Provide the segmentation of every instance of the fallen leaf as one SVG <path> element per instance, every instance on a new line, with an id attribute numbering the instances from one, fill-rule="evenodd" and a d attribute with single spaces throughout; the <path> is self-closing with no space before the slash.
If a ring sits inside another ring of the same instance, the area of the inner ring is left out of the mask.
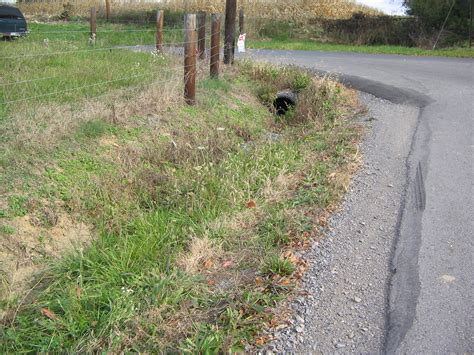
<path id="1" fill-rule="evenodd" d="M 81 289 L 78 285 L 75 290 L 77 299 L 80 300 L 81 296 Z"/>
<path id="2" fill-rule="evenodd" d="M 216 283 L 216 281 L 214 280 L 208 280 L 207 283 L 209 286 L 214 286 Z"/>
<path id="3" fill-rule="evenodd" d="M 225 268 L 230 268 L 230 267 L 234 266 L 234 262 L 231 260 L 226 260 L 228 261 L 223 262 L 222 267 Z"/>
<path id="4" fill-rule="evenodd" d="M 282 278 L 277 284 L 277 285 L 282 286 L 288 286 L 292 283 L 291 282 L 288 278 Z"/>
<path id="5" fill-rule="evenodd" d="M 262 277 L 256 277 L 255 280 L 255 284 L 258 286 L 262 286 L 264 283 L 264 281 Z"/>
<path id="6" fill-rule="evenodd" d="M 250 209 L 255 208 L 257 207 L 255 206 L 257 206 L 255 201 L 253 200 L 251 200 L 247 202 L 246 207 Z"/>
<path id="7" fill-rule="evenodd" d="M 207 270 L 208 269 L 212 268 L 214 264 L 212 260 L 210 259 L 209 259 L 204 262 L 204 266 Z"/>
<path id="8" fill-rule="evenodd" d="M 261 346 L 267 343 L 268 339 L 268 337 L 266 336 L 260 336 L 262 337 L 258 337 L 255 341 L 255 343 L 257 346 Z"/>
<path id="9" fill-rule="evenodd" d="M 279 324 L 280 323 L 278 319 L 274 317 L 273 316 L 269 323 L 269 327 L 272 328 L 274 328 L 278 326 Z"/>
<path id="10" fill-rule="evenodd" d="M 46 317 L 52 320 L 57 320 L 58 318 L 58 316 L 52 311 L 46 308 L 42 308 L 41 310 L 41 314 Z"/>

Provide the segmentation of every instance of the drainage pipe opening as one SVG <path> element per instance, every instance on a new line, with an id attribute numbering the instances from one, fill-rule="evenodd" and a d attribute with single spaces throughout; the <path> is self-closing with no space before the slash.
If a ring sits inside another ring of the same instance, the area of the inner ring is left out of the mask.
<path id="1" fill-rule="evenodd" d="M 288 111 L 296 106 L 297 100 L 297 95 L 294 93 L 290 91 L 283 91 L 278 93 L 273 103 L 273 106 L 275 110 L 276 115 L 281 116 L 285 115 Z"/>

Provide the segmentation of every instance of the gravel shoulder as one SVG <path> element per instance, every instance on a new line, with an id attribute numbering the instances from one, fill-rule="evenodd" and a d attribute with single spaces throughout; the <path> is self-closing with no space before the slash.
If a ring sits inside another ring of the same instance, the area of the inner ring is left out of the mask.
<path id="1" fill-rule="evenodd" d="M 369 108 L 368 115 L 359 119 L 367 129 L 367 135 L 361 147 L 363 165 L 355 177 L 338 213 L 332 216 L 324 239 L 316 243 L 304 256 L 311 265 L 303 281 L 301 296 L 296 298 L 291 307 L 295 314 L 287 327 L 271 334 L 275 339 L 266 350 L 277 352 L 316 353 L 352 352 L 361 353 L 380 353 L 384 348 L 390 266 L 396 235 L 398 222 L 406 180 L 406 159 L 410 152 L 410 145 L 419 115 L 419 108 L 394 104 L 361 92 L 361 98 Z"/>

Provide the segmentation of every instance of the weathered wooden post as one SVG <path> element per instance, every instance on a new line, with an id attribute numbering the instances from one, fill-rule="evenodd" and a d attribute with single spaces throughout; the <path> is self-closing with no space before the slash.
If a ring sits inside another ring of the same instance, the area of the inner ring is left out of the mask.
<path id="1" fill-rule="evenodd" d="M 237 8 L 236 4 L 236 0 L 226 0 L 226 7 L 225 28 L 225 32 L 224 55 L 224 64 L 232 64 L 234 60 L 234 50 L 235 32 L 235 28 L 236 12 Z"/>
<path id="2" fill-rule="evenodd" d="M 105 2 L 106 8 L 106 20 L 108 21 L 110 20 L 111 8 L 110 0 L 106 0 Z"/>
<path id="3" fill-rule="evenodd" d="M 198 35 L 198 46 L 199 58 L 202 60 L 206 59 L 205 58 L 206 34 L 206 13 L 204 12 L 199 12 L 198 15 L 197 19 Z"/>
<path id="4" fill-rule="evenodd" d="M 239 12 L 239 28 L 240 34 L 244 34 L 245 28 L 245 17 L 244 10 L 242 7 Z"/>
<path id="5" fill-rule="evenodd" d="M 157 11 L 156 24 L 156 49 L 159 53 L 163 51 L 163 31 L 164 15 L 164 11 L 160 10 Z"/>
<path id="6" fill-rule="evenodd" d="M 90 11 L 90 41 L 94 44 L 96 40 L 96 34 L 97 30 L 96 21 L 97 17 L 96 12 L 96 8 L 94 7 L 92 7 Z"/>
<path id="7" fill-rule="evenodd" d="M 210 52 L 210 74 L 211 78 L 216 79 L 219 77 L 219 71 L 220 49 L 220 36 L 221 20 L 219 14 L 211 14 L 211 40 L 210 47 L 211 45 Z"/>
<path id="8" fill-rule="evenodd" d="M 184 95 L 187 105 L 195 105 L 196 83 L 196 14 L 185 14 L 185 32 L 184 55 L 184 82 L 185 86 L 184 91 Z"/>

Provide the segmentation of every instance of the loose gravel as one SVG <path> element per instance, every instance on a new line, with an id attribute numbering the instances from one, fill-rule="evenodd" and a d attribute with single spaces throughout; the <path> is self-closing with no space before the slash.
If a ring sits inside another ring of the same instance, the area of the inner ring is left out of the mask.
<path id="1" fill-rule="evenodd" d="M 355 177 L 339 211 L 331 217 L 325 238 L 313 244 L 312 248 L 301 255 L 309 262 L 310 267 L 302 282 L 300 296 L 296 297 L 291 306 L 293 317 L 283 329 L 269 330 L 268 335 L 274 339 L 263 351 L 281 353 L 378 353 L 383 352 L 386 318 L 388 282 L 390 275 L 389 266 L 392 254 L 403 189 L 406 182 L 406 157 L 409 153 L 411 139 L 419 112 L 415 107 L 396 105 L 361 92 L 361 98 L 368 107 L 368 114 L 360 119 L 367 128 L 367 136 L 361 146 L 363 165 Z"/>

